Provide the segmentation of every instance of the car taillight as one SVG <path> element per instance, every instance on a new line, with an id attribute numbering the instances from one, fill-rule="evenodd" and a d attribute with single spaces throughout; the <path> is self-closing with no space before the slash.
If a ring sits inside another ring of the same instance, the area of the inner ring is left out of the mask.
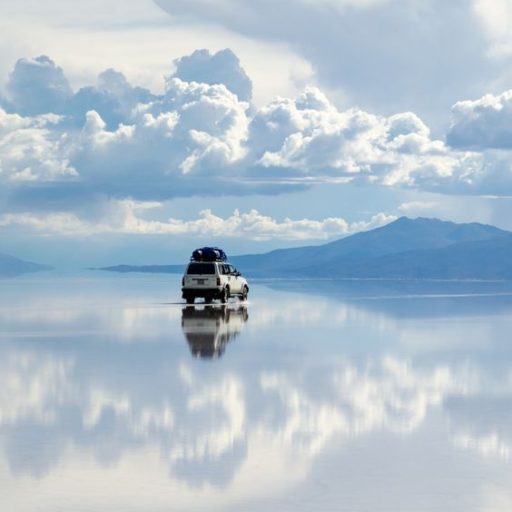
<path id="1" fill-rule="evenodd" d="M 220 277 L 217 277 L 217 286 L 220 286 L 221 285 L 221 281 Z"/>

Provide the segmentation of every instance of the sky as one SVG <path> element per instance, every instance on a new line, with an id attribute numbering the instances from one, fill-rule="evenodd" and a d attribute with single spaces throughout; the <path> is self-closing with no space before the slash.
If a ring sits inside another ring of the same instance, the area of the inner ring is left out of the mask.
<path id="1" fill-rule="evenodd" d="M 512 230 L 512 4 L 507 0 L 137 0 L 46 0 L 0 1 L 0 252 L 62 267 L 109 265 L 119 263 L 180 263 L 199 245 L 221 245 L 230 254 L 263 252 L 277 248 L 322 243 L 385 224 L 403 215 L 433 217 L 460 222 L 483 222 Z"/>

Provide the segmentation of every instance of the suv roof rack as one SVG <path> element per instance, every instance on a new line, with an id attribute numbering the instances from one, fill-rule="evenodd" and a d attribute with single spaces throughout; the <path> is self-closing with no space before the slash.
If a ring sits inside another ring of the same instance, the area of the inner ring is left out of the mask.
<path id="1" fill-rule="evenodd" d="M 223 262 L 227 261 L 227 256 L 225 252 L 221 249 L 217 247 L 202 247 L 204 248 L 199 248 L 193 251 L 191 258 L 191 261 L 202 262 Z"/>

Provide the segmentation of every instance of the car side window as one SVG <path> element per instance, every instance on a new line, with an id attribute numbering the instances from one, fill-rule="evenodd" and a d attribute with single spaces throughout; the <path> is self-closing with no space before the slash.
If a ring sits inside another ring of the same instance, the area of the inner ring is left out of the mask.
<path id="1" fill-rule="evenodd" d="M 229 269 L 228 265 L 223 265 L 221 266 L 222 270 L 222 274 L 225 275 L 229 275 Z"/>

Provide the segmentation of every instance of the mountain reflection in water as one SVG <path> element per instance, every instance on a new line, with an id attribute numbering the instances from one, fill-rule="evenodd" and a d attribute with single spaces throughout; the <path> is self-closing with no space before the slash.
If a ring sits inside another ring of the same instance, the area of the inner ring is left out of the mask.
<path id="1" fill-rule="evenodd" d="M 208 305 L 204 306 L 187 306 L 182 309 L 182 328 L 190 348 L 192 355 L 204 359 L 209 359 L 218 358 L 222 356 L 228 343 L 239 335 L 248 319 L 248 312 L 246 306 L 239 306 L 235 308 L 224 305 Z"/>

